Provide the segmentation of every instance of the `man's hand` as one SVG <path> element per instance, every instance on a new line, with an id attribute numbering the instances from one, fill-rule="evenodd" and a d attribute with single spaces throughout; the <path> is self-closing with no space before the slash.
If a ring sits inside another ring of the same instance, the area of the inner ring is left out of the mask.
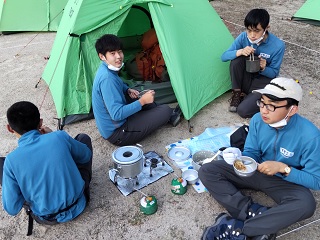
<path id="1" fill-rule="evenodd" d="M 277 173 L 284 173 L 284 170 L 287 165 L 285 163 L 274 161 L 266 161 L 260 164 L 259 164 L 257 169 L 258 171 L 267 175 L 275 175 Z"/>
<path id="2" fill-rule="evenodd" d="M 130 97 L 130 98 L 134 99 L 138 98 L 139 94 L 139 91 L 134 89 L 129 88 L 127 91 L 127 92 Z"/>
<path id="3" fill-rule="evenodd" d="M 154 90 L 150 90 L 148 91 L 141 96 L 139 100 L 141 105 L 144 106 L 142 105 L 153 103 L 154 99 L 155 92 Z"/>
<path id="4" fill-rule="evenodd" d="M 266 59 L 262 58 L 264 57 L 259 56 L 260 60 L 260 71 L 264 71 L 266 67 Z"/>
<path id="5" fill-rule="evenodd" d="M 248 56 L 254 53 L 255 49 L 254 48 L 250 46 L 246 46 L 245 48 L 241 49 L 238 50 L 236 54 L 237 57 L 242 56 Z"/>
<path id="6" fill-rule="evenodd" d="M 39 130 L 41 134 L 44 134 L 52 132 L 52 130 L 48 127 L 44 125 L 42 125 Z"/>

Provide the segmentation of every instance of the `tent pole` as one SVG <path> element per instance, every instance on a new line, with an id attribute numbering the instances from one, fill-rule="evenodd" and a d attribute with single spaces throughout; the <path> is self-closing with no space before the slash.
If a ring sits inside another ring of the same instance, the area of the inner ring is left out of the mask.
<path id="1" fill-rule="evenodd" d="M 57 130 L 63 130 L 63 128 L 65 125 L 65 118 L 53 118 L 59 121 L 58 122 Z"/>
<path id="2" fill-rule="evenodd" d="M 193 132 L 193 126 L 191 122 L 191 119 L 189 119 L 188 122 L 188 128 L 190 133 Z"/>

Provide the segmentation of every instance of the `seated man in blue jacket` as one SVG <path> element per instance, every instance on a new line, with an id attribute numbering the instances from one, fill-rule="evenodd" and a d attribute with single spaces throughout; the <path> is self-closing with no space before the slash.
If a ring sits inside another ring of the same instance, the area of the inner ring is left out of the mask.
<path id="1" fill-rule="evenodd" d="M 179 124 L 181 113 L 179 105 L 174 109 L 165 104 L 160 105 L 154 102 L 155 90 L 146 91 L 142 96 L 137 90 L 129 88 L 118 75 L 123 65 L 124 56 L 122 42 L 117 36 L 110 34 L 105 34 L 97 40 L 95 45 L 97 53 L 101 61 L 102 61 L 98 69 L 94 80 L 92 92 L 92 105 L 97 127 L 102 137 L 111 143 L 118 146 L 133 145 L 137 143 L 154 132 L 165 124 L 170 123 L 175 127 Z"/>
<path id="2" fill-rule="evenodd" d="M 280 68 L 285 50 L 285 43 L 269 31 L 270 27 L 269 23 L 270 19 L 269 13 L 264 9 L 252 9 L 247 15 L 244 20 L 246 31 L 242 32 L 235 40 L 229 48 L 225 51 L 221 57 L 222 61 L 231 61 L 230 66 L 230 74 L 232 85 L 232 96 L 230 100 L 229 112 L 237 112 L 242 118 L 251 118 L 255 113 L 259 112 L 259 108 L 256 105 L 256 100 L 260 98 L 260 94 L 252 93 L 253 90 L 259 89 L 265 87 L 271 80 L 279 75 Z M 250 55 L 253 55 L 260 60 L 260 70 L 253 73 L 246 71 L 246 61 Z"/>
<path id="3" fill-rule="evenodd" d="M 5 159 L 1 157 L 0 167 L 0 171 L 3 176 L 0 180 L 2 187 L 2 201 L 4 210 L 11 215 L 17 215 L 24 206 L 29 216 L 28 236 L 32 234 L 33 219 L 38 223 L 51 225 L 69 221 L 75 218 L 83 212 L 90 199 L 89 185 L 92 177 L 92 149 L 91 140 L 89 136 L 85 134 L 80 134 L 74 139 L 63 131 L 56 131 L 52 132 L 49 128 L 42 125 L 42 120 L 38 109 L 32 102 L 22 101 L 14 104 L 7 110 L 8 130 L 19 138 L 17 148 L 7 155 Z"/>
<path id="4" fill-rule="evenodd" d="M 302 97 L 302 90 L 299 84 L 292 79 L 282 78 L 274 78 L 264 89 L 254 90 L 262 95 L 256 104 L 260 109 L 260 113 L 255 114 L 250 122 L 248 134 L 242 155 L 250 157 L 259 163 L 257 170 L 252 176 L 246 177 L 239 176 L 235 173 L 232 165 L 236 155 L 241 155 L 240 150 L 233 148 L 228 148 L 222 153 L 229 159 L 204 164 L 199 171 L 199 177 L 216 201 L 226 208 L 230 215 L 223 213 L 218 216 L 214 225 L 206 229 L 202 239 L 214 239 L 218 236 L 228 236 L 221 239 L 231 239 L 238 240 L 249 239 L 260 240 L 275 239 L 278 231 L 312 216 L 316 208 L 316 203 L 313 195 L 309 189 L 320 190 L 320 163 L 319 159 L 320 145 L 320 131 L 313 123 L 298 114 L 298 104 Z M 274 200 L 275 205 L 271 207 L 264 206 L 254 202 L 250 196 L 245 196 L 240 189 L 252 189 L 262 191 Z M 234 156 L 232 161 L 230 154 Z"/>

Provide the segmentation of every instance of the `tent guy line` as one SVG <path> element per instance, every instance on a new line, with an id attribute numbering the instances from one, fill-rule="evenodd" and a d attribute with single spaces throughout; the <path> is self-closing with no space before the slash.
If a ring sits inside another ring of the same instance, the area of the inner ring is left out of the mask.
<path id="1" fill-rule="evenodd" d="M 318 220 L 315 220 L 311 222 L 296 228 L 292 230 L 282 234 L 276 237 L 277 238 L 281 238 L 281 237 L 291 233 L 299 230 L 305 227 L 307 227 L 307 226 L 319 221 L 320 219 L 316 219 Z"/>
<path id="2" fill-rule="evenodd" d="M 320 51 L 314 50 L 298 44 L 291 42 L 288 41 L 281 38 L 281 40 L 289 44 L 294 45 L 307 50 L 320 54 Z M 224 21 L 232 24 L 236 26 L 238 26 L 242 28 L 244 27 L 240 25 L 230 21 L 223 19 Z"/>
<path id="3" fill-rule="evenodd" d="M 40 111 L 42 107 L 48 93 L 54 76 L 56 72 L 56 70 L 58 66 L 58 64 L 56 64 L 54 68 L 54 70 L 49 82 L 49 84 L 47 81 L 47 87 L 42 100 L 39 106 L 39 111 Z M 68 36 L 65 41 L 62 49 L 58 58 L 58 62 L 60 61 L 61 57 L 62 53 L 63 54 L 66 44 L 68 40 L 69 36 Z"/>

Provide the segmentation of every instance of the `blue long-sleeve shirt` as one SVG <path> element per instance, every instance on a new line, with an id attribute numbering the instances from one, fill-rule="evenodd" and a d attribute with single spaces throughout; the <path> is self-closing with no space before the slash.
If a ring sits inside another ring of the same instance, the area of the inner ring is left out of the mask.
<path id="1" fill-rule="evenodd" d="M 258 45 L 256 44 L 251 44 L 247 37 L 247 32 L 242 32 L 235 40 L 229 48 L 222 54 L 221 59 L 224 62 L 235 59 L 237 50 L 242 49 L 248 46 L 253 46 L 255 49 L 255 55 L 263 57 L 266 61 L 266 68 L 262 71 L 259 72 L 260 74 L 270 78 L 274 78 L 278 76 L 280 69 L 285 50 L 285 46 L 284 42 L 268 31 L 268 37 Z"/>
<path id="2" fill-rule="evenodd" d="M 4 209 L 11 215 L 15 215 L 19 213 L 25 201 L 29 204 L 33 213 L 39 217 L 56 213 L 72 204 L 78 199 L 78 203 L 66 211 L 58 214 L 56 218 L 58 222 L 66 222 L 78 216 L 84 209 L 86 205 L 86 200 L 83 192 L 84 188 L 84 183 L 76 164 L 85 164 L 90 160 L 92 153 L 86 145 L 72 138 L 65 131 L 57 131 L 45 134 L 41 134 L 36 130 L 32 130 L 22 135 L 18 141 L 18 146 L 15 150 L 8 154 L 4 162 L 2 188 L 2 200 Z"/>
<path id="3" fill-rule="evenodd" d="M 102 62 L 96 74 L 95 79 L 93 84 L 92 95 L 92 105 L 96 123 L 98 129 L 101 135 L 106 139 L 111 136 L 114 130 L 122 126 L 126 122 L 126 118 L 141 110 L 142 106 L 138 100 L 131 103 L 127 105 L 125 94 L 128 90 L 128 86 L 124 83 L 118 75 L 118 72 L 109 69 L 106 63 Z"/>
<path id="4" fill-rule="evenodd" d="M 248 156 L 260 163 L 270 160 L 275 161 L 282 162 L 293 168 L 287 177 L 278 173 L 277 176 L 281 177 L 290 182 L 298 184 L 314 190 L 320 190 L 320 130 L 312 123 L 308 120 L 297 114 L 293 115 L 288 122 L 288 124 L 282 128 L 278 129 L 274 128 L 263 122 L 260 112 L 253 116 L 250 122 L 248 135 L 245 144 L 243 154 L 244 156 Z"/>

